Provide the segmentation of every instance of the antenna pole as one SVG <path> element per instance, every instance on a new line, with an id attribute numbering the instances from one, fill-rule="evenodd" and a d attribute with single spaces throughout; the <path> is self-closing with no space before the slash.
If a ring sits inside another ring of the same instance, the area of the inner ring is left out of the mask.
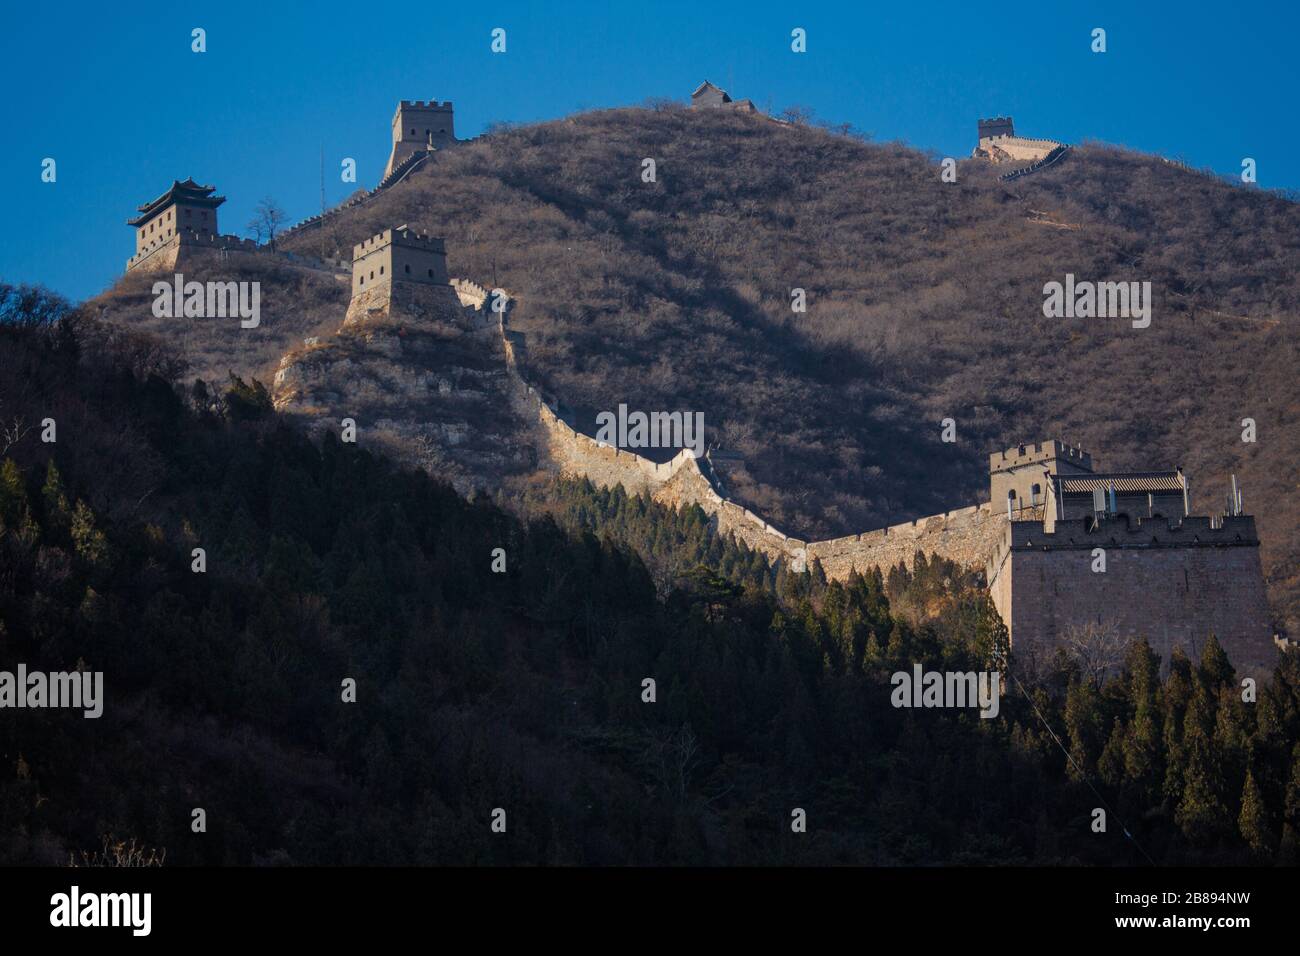
<path id="1" fill-rule="evenodd" d="M 325 212 L 326 204 L 325 198 L 323 152 L 323 143 L 320 146 L 320 210 L 321 218 L 319 221 L 318 229 L 321 239 L 321 255 L 322 261 L 326 256 L 326 243 L 323 217 Z"/>

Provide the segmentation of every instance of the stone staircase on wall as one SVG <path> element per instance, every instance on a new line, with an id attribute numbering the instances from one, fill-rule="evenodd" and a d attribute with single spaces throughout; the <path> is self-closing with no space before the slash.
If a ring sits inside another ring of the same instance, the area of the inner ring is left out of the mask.
<path id="1" fill-rule="evenodd" d="M 1067 153 L 1070 148 L 1067 144 L 1059 144 L 1045 156 L 1027 167 L 1007 173 L 999 177 L 1000 182 L 1010 182 L 1054 165 Z"/>
<path id="2" fill-rule="evenodd" d="M 426 150 L 410 155 L 396 167 L 373 189 L 368 191 L 326 211 L 298 222 L 282 233 L 280 238 L 286 238 L 299 232 L 318 227 L 342 211 L 366 204 L 385 191 L 401 182 L 411 173 L 425 163 L 434 151 Z"/>

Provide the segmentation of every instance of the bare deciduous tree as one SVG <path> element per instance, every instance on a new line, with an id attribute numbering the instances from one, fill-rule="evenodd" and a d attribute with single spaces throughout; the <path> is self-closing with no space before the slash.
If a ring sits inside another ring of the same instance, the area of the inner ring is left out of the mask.
<path id="1" fill-rule="evenodd" d="M 269 196 L 259 201 L 255 208 L 253 217 L 248 224 L 247 229 L 252 232 L 259 242 L 265 241 L 274 251 L 276 236 L 280 228 L 287 220 L 287 215 Z"/>
<path id="2" fill-rule="evenodd" d="M 783 111 L 778 118 L 788 123 L 796 125 L 807 125 L 811 123 L 814 117 L 815 113 L 814 109 L 810 107 L 801 105 L 792 105 Z"/>
<path id="3" fill-rule="evenodd" d="M 0 425 L 0 457 L 4 456 L 9 450 L 20 442 L 32 429 L 32 425 L 26 425 L 21 417 L 14 416 L 12 423 L 7 425 Z"/>
<path id="4" fill-rule="evenodd" d="M 1082 674 L 1099 687 L 1106 676 L 1119 668 L 1123 659 L 1126 641 L 1122 638 L 1114 624 L 1110 622 L 1100 623 L 1088 622 L 1069 626 L 1064 633 L 1064 644 L 1069 654 L 1079 663 Z"/>
<path id="5" fill-rule="evenodd" d="M 649 769 L 665 792 L 671 795 L 674 800 L 680 803 L 685 802 L 693 771 L 698 761 L 698 741 L 688 725 L 680 728 L 676 731 L 660 732 L 654 735 L 645 754 L 645 759 Z"/>

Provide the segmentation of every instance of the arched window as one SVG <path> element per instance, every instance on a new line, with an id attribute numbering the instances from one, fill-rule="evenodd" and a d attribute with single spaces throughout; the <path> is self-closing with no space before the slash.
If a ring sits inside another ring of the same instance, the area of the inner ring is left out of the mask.
<path id="1" fill-rule="evenodd" d="M 405 274 L 410 274 L 411 271 L 409 263 L 404 268 Z"/>
<path id="2" fill-rule="evenodd" d="M 1042 491 L 1040 484 L 1033 484 L 1031 490 L 1031 504 L 1035 505 L 1039 504 Z"/>
<path id="3" fill-rule="evenodd" d="M 428 269 L 427 271 L 428 277 L 432 278 L 434 274 L 433 273 L 432 269 Z"/>
<path id="4" fill-rule="evenodd" d="M 384 273 L 384 267 L 382 264 L 379 269 L 379 274 L 382 276 Z"/>

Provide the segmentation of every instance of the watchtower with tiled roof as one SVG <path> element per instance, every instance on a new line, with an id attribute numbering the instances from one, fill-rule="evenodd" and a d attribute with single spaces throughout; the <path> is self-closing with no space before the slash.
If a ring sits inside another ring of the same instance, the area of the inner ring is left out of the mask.
<path id="1" fill-rule="evenodd" d="M 160 196 L 138 207 L 138 215 L 126 221 L 136 232 L 136 254 L 127 268 L 132 267 L 153 251 L 182 235 L 213 237 L 221 235 L 217 226 L 217 207 L 226 201 L 224 197 L 215 195 L 215 186 L 197 184 L 192 177 L 184 181 L 174 181 L 171 187 Z"/>

